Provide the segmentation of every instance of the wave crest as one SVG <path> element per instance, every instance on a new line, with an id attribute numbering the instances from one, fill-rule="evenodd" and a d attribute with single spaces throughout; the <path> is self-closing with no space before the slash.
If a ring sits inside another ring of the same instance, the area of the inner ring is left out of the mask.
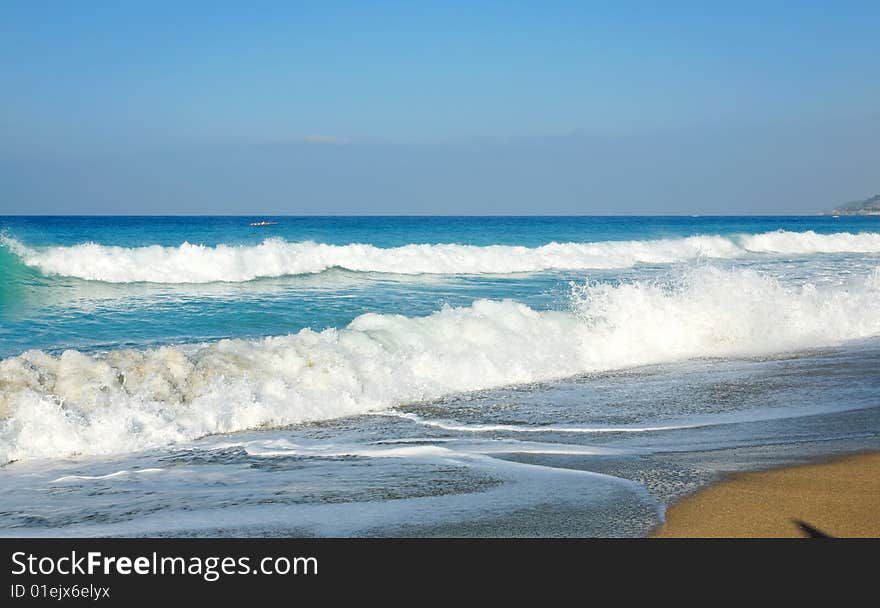
<path id="1" fill-rule="evenodd" d="M 55 356 L 36 350 L 0 362 L 0 463 L 15 459 L 129 451 L 190 440 L 204 435 L 333 418 L 384 409 L 461 392 L 568 377 L 590 372 L 698 357 L 756 355 L 833 344 L 845 340 L 880 335 L 880 270 L 844 286 L 812 285 L 789 287 L 756 272 L 705 267 L 691 270 L 673 284 L 627 283 L 619 285 L 593 284 L 574 286 L 571 311 L 537 311 L 514 301 L 479 301 L 468 307 L 444 309 L 426 317 L 377 314 L 363 314 L 345 328 L 316 332 L 306 329 L 295 334 L 252 341 L 237 339 L 190 347 L 166 347 L 144 351 L 119 349 L 100 356 L 71 351 Z"/>
<path id="2" fill-rule="evenodd" d="M 537 271 L 624 268 L 644 263 L 671 263 L 703 258 L 733 258 L 752 253 L 792 254 L 796 255 L 839 252 L 880 253 L 880 233 L 852 233 L 820 234 L 812 231 L 800 232 L 777 231 L 760 234 L 731 237 L 707 235 L 682 238 L 638 241 L 609 241 L 590 243 L 552 243 L 538 247 L 493 245 L 483 246 L 448 244 L 413 244 L 391 248 L 382 248 L 366 244 L 331 245 L 312 242 L 290 242 L 279 239 L 268 239 L 257 245 L 218 245 L 213 247 L 186 243 L 176 247 L 152 246 L 130 248 L 87 243 L 77 245 L 32 248 L 6 236 L 1 242 L 26 264 L 46 274 L 117 283 L 143 282 L 174 283 L 242 282 L 260 278 L 319 273 L 332 268 L 343 268 L 351 271 L 402 274 L 502 274 Z"/>

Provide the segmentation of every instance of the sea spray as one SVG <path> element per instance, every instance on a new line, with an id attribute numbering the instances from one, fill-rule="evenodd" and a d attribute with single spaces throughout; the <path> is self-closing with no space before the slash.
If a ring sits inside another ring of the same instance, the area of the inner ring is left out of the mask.
<path id="1" fill-rule="evenodd" d="M 0 244 L 20 258 L 23 263 L 45 274 L 116 283 L 148 282 L 173 283 L 241 282 L 262 278 L 318 273 L 337 268 L 358 272 L 406 274 L 503 274 L 546 271 L 627 268 L 639 264 L 664 264 L 702 259 L 730 259 L 752 254 L 804 255 L 816 253 L 850 252 L 880 254 L 880 233 L 852 233 L 819 234 L 813 231 L 793 232 L 781 230 L 754 235 L 729 236 L 711 235 L 641 241 L 630 240 L 577 243 L 551 243 L 536 247 L 498 245 L 416 244 L 387 248 L 366 244 L 331 245 L 308 241 L 290 242 L 274 237 L 256 245 L 203 245 L 187 243 L 172 247 L 165 246 L 125 247 L 88 243 L 69 246 L 31 247 L 10 237 L 0 237 Z"/>
<path id="2" fill-rule="evenodd" d="M 130 451 L 186 441 L 210 434 L 336 418 L 395 407 L 467 391 L 556 379 L 591 372 L 698 357 L 748 356 L 837 344 L 843 341 L 880 335 L 880 270 L 843 285 L 811 284 L 790 287 L 760 273 L 704 266 L 690 270 L 669 284 L 637 282 L 575 285 L 568 311 L 538 311 L 513 301 L 478 300 L 468 307 L 446 308 L 424 317 L 368 313 L 358 317 L 345 328 L 317 332 L 306 329 L 290 335 L 253 340 L 231 339 L 200 345 L 89 354 L 69 350 L 57 356 L 36 350 L 0 361 L 0 460 Z"/>

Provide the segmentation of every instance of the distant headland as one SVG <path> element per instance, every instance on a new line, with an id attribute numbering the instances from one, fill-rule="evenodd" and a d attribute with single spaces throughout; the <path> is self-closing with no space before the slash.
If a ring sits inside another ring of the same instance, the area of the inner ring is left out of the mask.
<path id="1" fill-rule="evenodd" d="M 848 203 L 837 208 L 826 214 L 837 215 L 880 215 L 880 193 L 864 200 Z"/>

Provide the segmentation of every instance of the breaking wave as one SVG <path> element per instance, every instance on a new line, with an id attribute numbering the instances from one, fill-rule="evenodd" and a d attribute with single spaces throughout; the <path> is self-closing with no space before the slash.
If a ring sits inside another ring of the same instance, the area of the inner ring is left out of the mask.
<path id="1" fill-rule="evenodd" d="M 102 355 L 68 351 L 56 356 L 37 350 L 0 361 L 0 463 L 16 459 L 130 451 L 186 441 L 210 434 L 328 419 L 397 407 L 454 393 L 563 378 L 596 371 L 709 356 L 743 356 L 788 351 L 880 335 L 880 270 L 845 285 L 809 284 L 789 287 L 755 271 L 698 267 L 670 283 L 583 284 L 573 286 L 569 311 L 537 311 L 517 302 L 480 300 L 465 308 L 445 308 L 427 317 L 363 314 L 346 327 L 318 332 L 306 329 L 290 335 L 253 340 L 233 339 L 195 346 L 111 351 Z"/>
<path id="2" fill-rule="evenodd" d="M 0 243 L 14 253 L 24 264 L 45 274 L 116 283 L 144 282 L 175 283 L 240 282 L 261 278 L 317 273 L 336 267 L 358 272 L 409 274 L 501 274 L 538 271 L 624 268 L 645 263 L 672 263 L 700 258 L 719 259 L 754 254 L 880 253 L 880 233 L 851 233 L 821 234 L 811 231 L 800 232 L 777 231 L 760 234 L 731 237 L 712 235 L 642 241 L 609 241 L 590 243 L 552 243 L 537 247 L 495 245 L 483 246 L 448 244 L 411 244 L 389 249 L 366 244 L 331 245 L 312 242 L 290 242 L 279 239 L 268 239 L 257 245 L 228 245 L 206 246 L 187 243 L 174 247 L 159 246 L 123 247 L 86 243 L 72 246 L 30 247 L 9 237 L 2 237 Z"/>

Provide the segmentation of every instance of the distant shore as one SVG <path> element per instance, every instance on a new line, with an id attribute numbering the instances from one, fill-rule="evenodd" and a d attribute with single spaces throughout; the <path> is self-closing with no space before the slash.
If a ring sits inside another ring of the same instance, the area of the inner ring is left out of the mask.
<path id="1" fill-rule="evenodd" d="M 880 195 L 876 195 L 861 201 L 852 202 L 834 209 L 829 213 L 824 214 L 826 215 L 880 215 Z"/>
<path id="2" fill-rule="evenodd" d="M 830 216 L 839 216 L 843 215 L 850 216 L 880 216 L 880 210 L 859 210 L 855 211 L 847 210 L 835 210 L 830 212 L 824 213 L 821 215 Z"/>
<path id="3" fill-rule="evenodd" d="M 806 537 L 811 533 L 839 537 L 880 537 L 880 452 L 871 452 L 815 464 L 801 465 L 735 475 L 688 497 L 670 507 L 666 516 L 666 522 L 653 533 L 653 537 Z"/>

